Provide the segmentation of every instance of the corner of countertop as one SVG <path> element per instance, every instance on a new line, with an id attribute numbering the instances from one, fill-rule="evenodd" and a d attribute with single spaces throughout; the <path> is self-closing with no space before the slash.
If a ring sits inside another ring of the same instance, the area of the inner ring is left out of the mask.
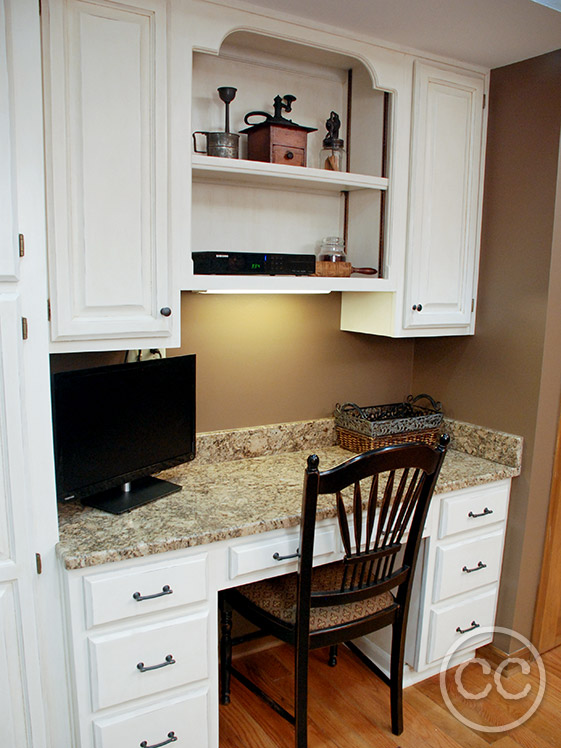
<path id="1" fill-rule="evenodd" d="M 451 437 L 450 447 L 458 451 L 508 466 L 520 472 L 522 463 L 523 437 L 449 418 L 444 418 L 444 429 Z"/>

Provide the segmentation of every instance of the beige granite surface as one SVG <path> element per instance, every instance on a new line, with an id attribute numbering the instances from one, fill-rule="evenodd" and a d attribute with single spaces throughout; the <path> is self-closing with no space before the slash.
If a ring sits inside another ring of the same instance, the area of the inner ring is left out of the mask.
<path id="1" fill-rule="evenodd" d="M 56 550 L 67 569 L 73 569 L 144 556 L 297 525 L 299 520 L 303 479 L 307 456 L 313 451 L 320 457 L 320 470 L 324 470 L 352 457 L 352 453 L 333 445 L 335 437 L 330 418 L 319 421 L 287 424 L 203 435 L 198 440 L 198 455 L 195 461 L 163 472 L 159 475 L 182 485 L 182 491 L 118 516 L 72 503 L 61 505 L 59 511 L 60 541 Z M 436 489 L 440 493 L 517 476 L 520 471 L 520 464 L 508 464 L 449 448 Z M 328 496 L 322 497 L 320 517 L 336 516 Z M 501 453 L 516 454 L 516 444 L 521 443 L 520 437 L 512 437 L 515 441 L 509 450 L 503 445 Z M 467 434 L 463 433 L 464 442 L 470 442 Z M 284 450 L 276 450 L 279 441 Z M 493 441 L 487 432 L 487 442 Z"/>

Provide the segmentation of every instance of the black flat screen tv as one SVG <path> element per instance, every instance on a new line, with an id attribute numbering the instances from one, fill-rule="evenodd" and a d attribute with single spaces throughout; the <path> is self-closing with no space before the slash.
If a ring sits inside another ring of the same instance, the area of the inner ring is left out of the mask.
<path id="1" fill-rule="evenodd" d="M 195 455 L 195 401 L 196 367 L 195 354 L 55 373 L 52 378 L 52 402 L 57 496 L 60 501 L 79 499 L 85 504 L 118 514 L 179 490 L 180 486 L 152 476 L 155 472 L 192 460 Z"/>

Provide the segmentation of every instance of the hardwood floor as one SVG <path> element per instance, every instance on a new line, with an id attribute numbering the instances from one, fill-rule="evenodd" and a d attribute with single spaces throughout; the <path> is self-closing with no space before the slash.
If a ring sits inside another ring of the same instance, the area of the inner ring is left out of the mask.
<path id="1" fill-rule="evenodd" d="M 389 714 L 389 689 L 345 647 L 340 647 L 339 661 L 335 668 L 327 667 L 327 650 L 314 651 L 311 656 L 309 693 L 309 748 L 459 748 L 559 748 L 561 744 L 561 647 L 543 655 L 547 681 L 542 703 L 527 721 L 506 731 L 501 729 L 525 714 L 539 692 L 540 678 L 537 663 L 532 663 L 528 676 L 521 672 L 500 680 L 502 695 L 497 687 L 492 673 L 486 675 L 479 664 L 473 662 L 462 668 L 458 676 L 464 689 L 473 695 L 488 691 L 484 698 L 464 698 L 455 685 L 456 668 L 448 672 L 446 680 L 451 702 L 465 721 L 497 729 L 493 732 L 480 731 L 468 726 L 451 714 L 444 701 L 438 675 L 404 690 L 404 731 L 401 736 L 391 735 Z M 293 727 L 233 678 L 231 705 L 220 707 L 220 748 L 293 748 Z M 236 666 L 270 693 L 288 710 L 292 712 L 292 649 L 282 644 L 236 655 Z"/>

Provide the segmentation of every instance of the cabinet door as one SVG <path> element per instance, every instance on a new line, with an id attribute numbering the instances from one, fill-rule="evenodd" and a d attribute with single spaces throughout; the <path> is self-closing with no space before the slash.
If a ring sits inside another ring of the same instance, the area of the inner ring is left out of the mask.
<path id="1" fill-rule="evenodd" d="M 21 377 L 21 317 L 19 296 L 14 293 L 0 293 L 0 584 L 0 743 L 25 748 L 44 745 L 42 734 L 42 717 L 37 699 L 40 689 L 40 676 L 38 671 L 37 642 L 35 636 L 32 572 L 29 566 L 30 553 L 27 542 L 26 492 L 20 387 Z"/>
<path id="2" fill-rule="evenodd" d="M 416 62 L 414 76 L 411 178 L 404 306 L 404 328 L 470 326 L 475 300 L 476 264 L 478 251 L 481 187 L 484 77 L 459 74 L 447 68 Z"/>
<path id="3" fill-rule="evenodd" d="M 95 0 L 49 0 L 43 3 L 43 31 L 46 101 L 47 195 L 52 341 L 131 339 L 146 337 L 165 343 L 173 325 L 168 236 L 168 156 L 167 121 L 168 101 L 165 0 L 135 0 L 132 4 Z"/>

